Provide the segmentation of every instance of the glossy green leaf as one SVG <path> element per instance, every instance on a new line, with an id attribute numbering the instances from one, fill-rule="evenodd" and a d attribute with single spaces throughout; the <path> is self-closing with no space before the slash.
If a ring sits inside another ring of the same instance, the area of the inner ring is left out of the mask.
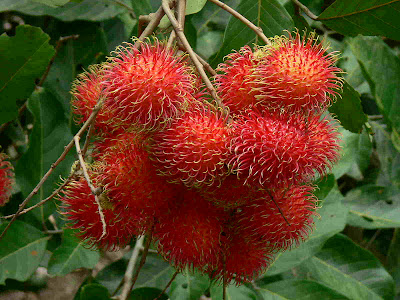
<path id="1" fill-rule="evenodd" d="M 351 49 L 361 65 L 368 80 L 373 94 L 376 98 L 377 104 L 387 118 L 391 123 L 395 137 L 398 137 L 400 132 L 400 85 L 398 84 L 400 80 L 400 60 L 390 48 L 378 37 L 365 37 L 359 36 L 350 40 L 349 43 Z M 395 147 L 400 151 L 400 139 L 393 139 Z"/>
<path id="2" fill-rule="evenodd" d="M 263 300 L 283 300 L 287 299 L 300 300 L 318 300 L 322 299 L 326 300 L 337 299 L 344 300 L 349 298 L 345 297 L 339 293 L 332 289 L 326 286 L 315 281 L 309 280 L 283 280 L 270 284 L 266 285 L 262 285 L 260 290 L 257 290 L 261 296 Z"/>
<path id="3" fill-rule="evenodd" d="M 15 36 L 10 37 L 5 34 L 0 35 L 0 63 L 1 67 L 0 78 L 0 124 L 14 119 L 17 115 L 16 99 L 27 99 L 34 89 L 35 85 L 35 79 L 39 78 L 45 70 L 51 58 L 54 54 L 54 49 L 49 43 L 50 37 L 39 28 L 28 25 L 22 25 L 17 27 Z"/>
<path id="4" fill-rule="evenodd" d="M 347 237 L 343 235 L 336 235 L 327 241 L 322 250 L 310 259 L 303 263 L 301 267 L 306 269 L 311 276 L 316 280 L 326 285 L 351 299 L 374 299 L 378 300 L 383 299 L 393 299 L 394 293 L 394 283 L 392 278 L 382 265 L 377 258 L 368 251 L 358 246 Z"/>
<path id="5" fill-rule="evenodd" d="M 393 278 L 396 284 L 396 295 L 400 295 L 400 251 L 399 253 L 400 245 L 400 229 L 398 228 L 397 227 L 394 231 L 393 236 L 390 243 L 389 250 L 387 256 L 387 268 L 389 272 Z"/>
<path id="6" fill-rule="evenodd" d="M 242 0 L 236 10 L 256 25 L 262 28 L 266 36 L 269 37 L 283 34 L 285 30 L 292 30 L 294 26 L 293 20 L 281 4 L 276 0 L 264 0 L 252 1 Z M 243 45 L 251 45 L 254 43 L 262 43 L 254 32 L 239 20 L 232 16 L 225 31 L 223 43 L 221 48 L 217 55 L 213 56 L 210 63 L 214 66 L 222 62 L 224 56 L 235 50 L 239 50 Z"/>
<path id="7" fill-rule="evenodd" d="M 100 258 L 99 252 L 92 249 L 88 249 L 88 246 L 82 241 L 75 236 L 75 232 L 70 229 L 65 229 L 63 233 L 63 239 L 61 244 L 53 253 L 49 261 L 48 267 L 48 271 L 50 275 L 56 275 L 60 276 L 65 275 L 76 269 L 80 268 L 84 268 L 91 269 L 95 266 Z"/>
<path id="8" fill-rule="evenodd" d="M 64 150 L 64 148 L 72 139 L 72 135 L 69 126 L 68 121 L 65 117 L 63 106 L 57 99 L 44 88 L 40 88 L 34 92 L 28 101 L 28 109 L 32 112 L 34 119 L 33 129 L 29 138 L 29 149 L 19 160 L 16 167 L 16 179 L 25 198 L 29 194 L 49 169 L 51 165 L 58 159 Z M 68 175 L 74 158 L 72 151 L 52 173 L 37 194 L 30 200 L 29 205 L 32 205 L 49 196 L 56 187 L 60 175 L 64 176 Z M 33 214 L 38 220 L 45 219 L 56 209 L 52 201 L 47 203 L 32 211 L 28 214 Z"/>
<path id="9" fill-rule="evenodd" d="M 349 208 L 349 213 L 347 221 L 349 225 L 370 229 L 400 227 L 400 190 L 396 189 L 373 185 L 368 185 L 353 189 L 346 195 L 344 204 Z"/>
<path id="10" fill-rule="evenodd" d="M 391 39 L 400 40 L 400 20 L 399 16 L 400 6 L 400 1 L 396 0 L 356 0 L 350 2 L 346 0 L 336 0 L 333 4 L 326 9 L 318 18 L 318 20 L 322 21 L 325 25 L 334 30 L 345 35 L 356 36 L 357 34 L 368 35 L 375 35 L 384 36 Z"/>
<path id="11" fill-rule="evenodd" d="M 167 300 L 170 298 L 165 294 L 160 295 L 162 292 L 162 290 L 154 288 L 142 287 L 143 288 L 138 288 L 133 290 L 129 298 L 127 299 L 132 300 L 152 300 L 156 299 L 161 300 Z"/>
<path id="12" fill-rule="evenodd" d="M 101 21 L 112 18 L 122 13 L 126 12 L 126 8 L 113 1 L 95 0 L 86 0 L 79 2 L 74 2 L 72 1 L 61 7 L 54 8 L 40 3 L 36 3 L 30 0 L 2 0 L 0 3 L 0 12 L 9 11 L 17 11 L 28 15 L 41 16 L 48 15 L 59 19 L 63 21 L 85 20 L 92 21 Z M 127 5 L 131 4 L 129 0 L 120 0 Z"/>
<path id="13" fill-rule="evenodd" d="M 226 291 L 226 299 L 233 300 L 240 300 L 244 299 L 249 300 L 256 300 L 257 298 L 256 293 L 249 288 L 243 285 L 239 286 L 236 286 L 232 284 L 227 286 Z M 210 290 L 212 300 L 223 300 L 223 295 L 222 284 L 220 283 L 213 283 Z"/>
<path id="14" fill-rule="evenodd" d="M 8 278 L 22 281 L 26 281 L 38 267 L 41 261 L 46 248 L 48 238 L 42 232 L 26 223 L 19 221 L 15 221 L 10 227 L 6 234 L 0 242 L 0 284 L 5 284 L 5 280 Z M 8 223 L 3 223 L 0 227 L 0 231 L 2 233 Z"/>
<path id="15" fill-rule="evenodd" d="M 204 294 L 205 290 L 209 287 L 210 283 L 208 276 L 201 274 L 197 272 L 190 272 L 186 271 L 177 275 L 175 279 L 172 283 L 170 292 L 168 293 L 171 299 L 184 300 L 197 300 Z"/>
<path id="16" fill-rule="evenodd" d="M 369 163 L 369 159 L 372 149 L 372 144 L 368 135 L 365 131 L 361 134 L 356 134 L 342 128 L 339 128 L 342 135 L 341 150 L 341 157 L 338 163 L 333 166 L 332 172 L 336 178 L 339 178 L 348 172 L 357 169 L 361 177 L 362 177 L 361 171 L 365 170 Z"/>
<path id="17" fill-rule="evenodd" d="M 357 133 L 361 133 L 363 126 L 367 121 L 367 117 L 362 108 L 360 96 L 356 90 L 352 87 L 344 80 L 343 88 L 340 92 L 340 96 L 337 97 L 337 99 L 329 109 L 331 113 L 335 114 L 340 121 L 342 126 L 346 129 L 352 132 Z"/>
<path id="18" fill-rule="evenodd" d="M 139 1 L 135 0 L 131 0 L 131 4 L 137 18 L 141 15 L 146 15 L 152 13 L 153 11 L 149 0 L 143 0 Z"/>
<path id="19" fill-rule="evenodd" d="M 336 181 L 334 176 L 332 175 L 334 174 L 330 174 L 328 175 L 323 177 L 318 180 L 315 184 L 317 185 L 317 189 L 315 190 L 314 195 L 320 200 L 322 200 L 326 198 L 330 192 L 336 185 Z"/>
<path id="20" fill-rule="evenodd" d="M 81 291 L 80 292 L 80 296 L 79 300 L 111 300 L 111 299 L 107 290 L 107 288 L 99 284 L 93 284 L 95 283 L 91 284 L 88 284 L 82 287 Z"/>
<path id="21" fill-rule="evenodd" d="M 71 0 L 33 0 L 31 1 L 41 3 L 47 5 L 51 7 L 58 7 L 64 5 L 70 1 Z"/>
<path id="22" fill-rule="evenodd" d="M 343 197 L 337 187 L 336 185 L 329 193 L 327 197 L 322 202 L 322 206 L 318 211 L 320 218 L 315 218 L 315 229 L 314 231 L 305 242 L 301 243 L 299 247 L 289 251 L 281 252 L 276 256 L 275 260 L 268 270 L 266 271 L 265 276 L 270 276 L 284 272 L 300 264 L 307 259 L 315 254 L 330 237 L 343 230 L 346 224 L 347 208 L 342 203 Z"/>

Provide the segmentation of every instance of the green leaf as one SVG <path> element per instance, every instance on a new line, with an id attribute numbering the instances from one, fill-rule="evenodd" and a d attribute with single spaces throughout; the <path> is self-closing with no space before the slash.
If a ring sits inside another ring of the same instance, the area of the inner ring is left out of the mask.
<path id="1" fill-rule="evenodd" d="M 56 7 L 61 6 L 69 2 L 71 0 L 33 0 L 31 1 L 41 3 L 47 5 L 51 7 Z"/>
<path id="2" fill-rule="evenodd" d="M 301 267 L 305 269 L 316 280 L 323 283 L 338 292 L 351 299 L 393 299 L 394 295 L 394 283 L 392 278 L 384 268 L 377 258 L 368 251 L 358 246 L 347 237 L 339 234 L 328 240 L 321 251 L 316 254 L 316 256 L 303 263 Z"/>
<path id="3" fill-rule="evenodd" d="M 344 204 L 349 208 L 349 213 L 347 223 L 352 226 L 365 228 L 369 229 L 386 228 L 400 227 L 400 221 L 399 217 L 400 213 L 400 191 L 391 187 L 386 188 L 381 186 L 371 185 L 368 185 L 353 189 L 346 195 Z"/>
<path id="4" fill-rule="evenodd" d="M 162 290 L 156 288 L 142 287 L 143 288 L 138 288 L 133 290 L 129 298 L 127 299 L 134 300 L 152 300 L 156 299 L 161 300 L 167 300 L 170 298 L 165 294 L 160 295 L 162 292 Z"/>
<path id="5" fill-rule="evenodd" d="M 74 231 L 70 229 L 65 229 L 63 235 L 63 239 L 61 244 L 53 253 L 49 261 L 48 269 L 49 275 L 56 275 L 60 276 L 65 275 L 76 269 L 80 268 L 84 268 L 91 269 L 95 266 L 100 258 L 99 252 L 94 250 L 88 249 L 84 242 L 79 240 L 75 235 Z"/>
<path id="6" fill-rule="evenodd" d="M 135 0 L 131 0 L 131 4 L 137 18 L 141 15 L 146 15 L 152 13 L 153 11 L 149 0 L 143 0 L 139 1 Z"/>
<path id="7" fill-rule="evenodd" d="M 1 107 L 0 114 L 0 123 L 4 123 L 14 119 L 17 115 L 16 99 L 27 99 L 34 89 L 35 85 L 35 79 L 39 78 L 45 70 L 51 58 L 54 54 L 54 49 L 49 43 L 50 37 L 39 28 L 27 25 L 21 25 L 17 27 L 15 36 L 10 37 L 3 33 L 0 37 L 0 63 L 2 70 L 0 74 L 0 103 Z"/>
<path id="8" fill-rule="evenodd" d="M 80 292 L 80 296 L 79 300 L 110 300 L 109 294 L 107 288 L 99 284 L 88 284 L 84 286 L 83 286 Z"/>
<path id="9" fill-rule="evenodd" d="M 400 60 L 390 48 L 378 37 L 365 37 L 359 36 L 350 40 L 349 43 L 351 49 L 358 60 L 370 85 L 372 93 L 376 99 L 377 104 L 387 118 L 391 123 L 395 136 L 399 136 L 400 130 L 400 87 L 398 83 L 400 79 Z M 400 151 L 400 140 L 393 140 L 395 147 Z"/>
<path id="10" fill-rule="evenodd" d="M 171 299 L 182 300 L 197 300 L 203 295 L 205 291 L 209 286 L 209 280 L 208 276 L 201 274 L 197 272 L 192 273 L 187 270 L 183 273 L 178 274 L 174 280 L 171 285 L 171 289 L 169 295 Z"/>
<path id="11" fill-rule="evenodd" d="M 340 95 L 337 99 L 329 109 L 331 113 L 335 114 L 340 121 L 342 126 L 346 129 L 352 132 L 357 133 L 361 133 L 363 126 L 368 120 L 366 115 L 363 111 L 361 104 L 360 94 L 351 87 L 345 80 L 343 84 L 343 88 L 340 92 Z"/>
<path id="12" fill-rule="evenodd" d="M 293 20 L 281 4 L 276 0 L 264 0 L 252 1 L 242 0 L 237 10 L 241 14 L 256 25 L 262 28 L 266 36 L 269 37 L 277 35 L 282 35 L 284 30 L 292 30 L 294 26 Z M 218 54 L 211 58 L 211 64 L 214 66 L 222 62 L 224 56 L 228 54 L 234 49 L 239 50 L 242 46 L 260 42 L 258 36 L 242 22 L 235 17 L 231 16 L 227 27 L 225 31 L 223 44 Z"/>
<path id="13" fill-rule="evenodd" d="M 40 231 L 26 223 L 19 221 L 15 221 L 10 227 L 6 234 L 0 242 L 0 284 L 5 284 L 5 280 L 8 278 L 22 281 L 26 281 L 38 267 L 41 261 L 46 248 L 48 238 Z M 3 232 L 8 223 L 3 223 L 0 227 L 0 232 Z"/>
<path id="14" fill-rule="evenodd" d="M 334 290 L 315 281 L 307 280 L 283 280 L 274 283 L 263 286 L 258 291 L 261 295 L 263 300 L 283 300 L 287 299 L 302 300 L 316 300 L 325 299 L 323 300 L 337 299 L 344 300 L 349 298 L 345 297 Z"/>
<path id="15" fill-rule="evenodd" d="M 242 285 L 243 286 L 228 285 L 226 289 L 226 299 L 233 300 L 240 300 L 244 299 L 249 300 L 256 300 L 257 298 L 256 294 L 252 290 L 247 287 Z M 212 300 L 223 300 L 223 296 L 222 285 L 221 283 L 213 283 L 210 290 Z"/>
<path id="16" fill-rule="evenodd" d="M 207 2 L 207 0 L 187 0 L 186 9 L 186 15 L 194 14 L 200 11 L 204 6 Z"/>
<path id="17" fill-rule="evenodd" d="M 59 158 L 65 147 L 72 139 L 72 135 L 66 118 L 63 109 L 63 105 L 44 88 L 40 88 L 34 92 L 28 101 L 28 108 L 32 113 L 35 119 L 34 126 L 29 138 L 29 150 L 21 157 L 16 166 L 16 180 L 21 189 L 22 193 L 25 197 L 30 193 L 55 161 Z M 71 152 L 59 165 L 52 173 L 39 191 L 39 193 L 32 198 L 29 204 L 34 205 L 49 195 L 56 188 L 56 184 L 60 176 L 64 176 L 68 175 L 73 161 L 73 153 Z M 38 220 L 45 219 L 56 209 L 52 201 L 47 203 L 27 214 L 33 214 Z"/>
<path id="18" fill-rule="evenodd" d="M 369 163 L 369 157 L 371 153 L 372 149 L 372 145 L 368 135 L 365 131 L 361 134 L 356 134 L 346 130 L 340 127 L 340 131 L 342 135 L 342 139 L 341 146 L 342 146 L 341 155 L 339 162 L 334 165 L 332 171 L 336 178 L 339 178 L 348 172 L 357 169 L 359 173 L 367 168 Z M 359 175 L 362 177 L 362 174 Z"/>
<path id="19" fill-rule="evenodd" d="M 327 197 L 322 202 L 322 206 L 318 211 L 320 218 L 315 219 L 315 229 L 314 231 L 305 242 L 301 243 L 299 247 L 289 251 L 279 253 L 270 267 L 266 272 L 264 276 L 270 276 L 284 272 L 300 264 L 307 259 L 315 254 L 329 238 L 336 234 L 344 229 L 346 223 L 347 209 L 342 203 L 343 197 L 337 187 L 336 185 L 329 193 Z"/>
<path id="20" fill-rule="evenodd" d="M 356 36 L 357 34 L 368 35 L 375 35 L 384 36 L 391 39 L 400 40 L 400 17 L 399 19 L 400 4 L 399 0 L 356 0 L 350 2 L 346 0 L 337 0 L 322 13 L 317 19 L 330 28 L 344 35 Z"/>
<path id="21" fill-rule="evenodd" d="M 322 200 L 326 198 L 331 190 L 336 186 L 336 181 L 334 176 L 332 175 L 334 174 L 330 174 L 328 175 L 323 177 L 318 180 L 315 184 L 317 185 L 317 189 L 314 193 L 315 196 L 320 200 Z"/>
<path id="22" fill-rule="evenodd" d="M 390 243 L 389 250 L 387 256 L 386 264 L 389 272 L 392 276 L 395 281 L 396 285 L 396 295 L 400 295 L 400 252 L 397 250 L 400 249 L 400 229 L 396 228 L 394 231 L 392 239 Z"/>
<path id="23" fill-rule="evenodd" d="M 103 0 L 86 0 L 79 2 L 70 2 L 61 7 L 53 8 L 41 3 L 36 3 L 30 0 L 2 0 L 0 3 L 0 12 L 9 11 L 17 11 L 28 15 L 41 16 L 48 15 L 59 19 L 63 21 L 85 20 L 92 21 L 103 21 L 115 17 L 121 13 L 126 12 L 126 8 L 113 1 Z M 129 6 L 129 0 L 120 0 Z"/>

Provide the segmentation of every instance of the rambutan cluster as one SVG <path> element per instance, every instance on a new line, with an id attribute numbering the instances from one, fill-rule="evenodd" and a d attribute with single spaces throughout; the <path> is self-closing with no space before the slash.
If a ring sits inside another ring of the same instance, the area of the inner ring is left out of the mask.
<path id="1" fill-rule="evenodd" d="M 326 111 L 341 87 L 340 70 L 334 66 L 335 56 L 329 53 L 311 36 L 302 39 L 296 32 L 293 36 L 275 38 L 270 46 L 252 48 L 247 46 L 227 56 L 225 62 L 219 65 L 214 81 L 222 103 L 230 109 L 231 114 L 210 104 L 197 75 L 185 55 L 178 55 L 176 50 L 157 40 L 143 42 L 138 49 L 131 44 L 118 48 L 113 57 L 101 66 L 93 67 L 78 78 L 74 85 L 72 105 L 78 122 L 86 121 L 96 103 L 102 98 L 103 104 L 94 124 L 96 135 L 88 168 L 93 184 L 102 190 L 99 196 L 100 208 L 84 178 L 78 172 L 67 185 L 60 197 L 62 212 L 73 228 L 79 229 L 81 238 L 100 248 L 113 249 L 126 245 L 134 235 L 151 233 L 161 254 L 177 268 L 195 268 L 217 279 L 234 280 L 239 283 L 253 279 L 267 268 L 276 253 L 296 246 L 308 237 L 312 229 L 318 201 L 313 194 L 315 178 L 326 174 L 339 157 L 339 138 L 337 121 Z M 103 228 L 100 211 L 107 227 Z"/>

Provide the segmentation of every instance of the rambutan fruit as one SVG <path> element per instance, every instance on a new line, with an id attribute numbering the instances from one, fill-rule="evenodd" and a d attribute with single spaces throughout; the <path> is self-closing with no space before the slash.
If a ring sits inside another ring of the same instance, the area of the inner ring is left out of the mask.
<path id="1" fill-rule="evenodd" d="M 13 167 L 9 161 L 8 160 L 7 161 L 8 157 L 5 153 L 0 153 L 0 206 L 3 206 L 8 202 L 11 195 L 13 182 L 14 182 L 14 176 Z"/>
<path id="2" fill-rule="evenodd" d="M 220 257 L 218 261 L 218 265 L 215 269 L 210 269 L 210 277 L 222 281 L 224 277 L 228 283 L 234 280 L 238 284 L 254 280 L 262 274 L 268 267 L 271 263 L 273 258 L 273 254 L 260 237 L 253 235 L 249 235 L 249 231 L 247 228 L 239 227 L 235 224 L 230 224 L 224 229 L 223 238 L 221 244 L 222 251 L 220 253 Z"/>
<path id="3" fill-rule="evenodd" d="M 115 250 L 126 245 L 137 231 L 136 224 L 124 210 L 117 209 L 112 202 L 105 191 L 99 196 L 99 200 L 106 225 L 106 233 L 103 237 L 103 226 L 95 197 L 92 193 L 85 179 L 82 177 L 77 179 L 70 181 L 62 191 L 60 196 L 62 213 L 68 221 L 68 226 L 79 231 L 79 237 L 87 242 L 91 246 L 96 246 L 101 249 L 110 250 Z"/>
<path id="4" fill-rule="evenodd" d="M 161 174 L 168 176 L 173 181 L 182 182 L 188 186 L 210 185 L 217 179 L 224 175 L 227 171 L 225 164 L 228 157 L 228 152 L 227 143 L 229 143 L 230 133 L 230 128 L 227 124 L 226 119 L 221 113 L 213 109 L 196 106 L 191 108 L 182 115 L 174 120 L 165 130 L 158 132 L 154 135 L 154 146 L 152 150 Z"/>
<path id="5" fill-rule="evenodd" d="M 85 123 L 93 111 L 93 109 L 101 97 L 107 98 L 107 96 L 103 82 L 104 72 L 104 66 L 98 65 L 94 65 L 89 68 L 89 70 L 80 74 L 73 84 L 71 92 L 73 96 L 71 101 L 73 113 L 76 115 L 76 119 L 78 123 Z M 102 108 L 96 116 L 95 125 L 96 133 L 100 135 L 106 134 L 106 135 L 116 130 L 118 124 L 114 124 L 115 120 L 113 117 L 113 112 L 108 109 Z"/>
<path id="6" fill-rule="evenodd" d="M 225 62 L 219 65 L 217 69 L 218 74 L 215 76 L 215 80 L 217 91 L 224 105 L 228 107 L 232 113 L 237 113 L 241 112 L 257 103 L 256 94 L 257 96 L 257 87 L 256 82 L 254 79 L 255 74 L 254 74 L 257 62 L 250 47 L 246 45 L 239 50 L 239 52 L 233 52 L 226 57 Z"/>
<path id="7" fill-rule="evenodd" d="M 141 44 L 140 50 L 136 49 L 133 44 L 127 43 L 125 47 L 119 47 L 105 69 L 105 79 L 106 91 L 110 96 L 105 105 L 115 112 L 114 117 L 127 124 L 144 126 L 148 129 L 159 126 L 180 114 L 190 102 L 194 101 L 192 94 L 196 93 L 195 84 L 196 77 L 193 70 L 185 60 L 185 56 L 178 56 L 173 48 L 168 48 L 156 39 L 152 45 L 148 42 Z"/>
<path id="8" fill-rule="evenodd" d="M 266 107 L 272 109 L 281 109 L 295 111 L 302 111 L 307 112 L 317 110 L 323 110 L 330 106 L 333 100 L 342 86 L 342 80 L 338 75 L 343 71 L 334 65 L 337 59 L 335 53 L 326 54 L 326 49 L 315 39 L 315 34 L 311 34 L 307 37 L 301 37 L 297 31 L 293 37 L 290 33 L 288 37 L 284 36 L 275 38 L 270 46 L 266 46 L 257 50 L 263 52 L 263 58 L 257 66 L 256 76 L 260 89 L 260 93 L 257 97 L 261 104 Z"/>
<path id="9" fill-rule="evenodd" d="M 216 181 L 213 185 L 203 187 L 200 192 L 206 200 L 211 201 L 214 205 L 218 207 L 229 208 L 233 208 L 244 205 L 256 198 L 259 193 L 259 187 L 246 184 L 244 179 L 239 179 L 235 174 L 231 174 L 224 178 L 220 181 Z"/>
<path id="10" fill-rule="evenodd" d="M 317 204 L 317 199 L 312 193 L 314 188 L 309 185 L 294 185 L 287 188 L 280 188 L 269 191 L 265 191 L 263 196 L 257 199 L 253 200 L 250 204 L 240 207 L 240 211 L 235 216 L 233 220 L 237 227 L 246 229 L 248 235 L 252 235 L 265 241 L 269 249 L 274 250 L 284 250 L 292 247 L 293 245 L 298 246 L 300 242 L 305 240 L 313 229 L 313 218 L 316 214 Z"/>
<path id="11" fill-rule="evenodd" d="M 217 265 L 220 248 L 220 237 L 222 230 L 222 222 L 226 217 L 223 210 L 218 209 L 209 202 L 203 199 L 201 195 L 192 190 L 187 190 L 182 193 L 182 197 L 180 201 L 176 201 L 168 213 L 160 217 L 154 229 L 154 236 L 157 241 L 160 252 L 164 257 L 178 269 L 183 269 L 187 267 L 190 269 L 196 268 L 202 272 L 207 268 L 212 268 Z"/>
<path id="12" fill-rule="evenodd" d="M 95 163 L 94 169 L 100 181 L 109 195 L 113 200 L 115 207 L 122 210 L 129 210 L 130 218 L 135 219 L 140 225 L 141 229 L 139 233 L 147 231 L 159 214 L 161 214 L 167 209 L 169 202 L 175 200 L 177 187 L 166 182 L 165 178 L 157 175 L 152 163 L 146 150 L 146 135 L 142 133 L 128 132 L 117 136 L 113 141 L 107 141 L 108 147 L 104 148 L 104 152 L 99 161 Z"/>
<path id="13" fill-rule="evenodd" d="M 257 182 L 262 185 L 270 183 L 270 188 L 278 186 L 301 182 L 307 182 L 313 179 L 317 174 L 324 175 L 339 158 L 339 136 L 337 123 L 327 117 L 316 115 L 305 116 L 301 114 L 280 114 L 276 112 L 264 112 L 264 114 L 254 111 L 250 111 L 247 116 L 243 116 L 233 124 L 234 129 L 232 140 L 230 145 L 231 157 L 229 164 L 232 170 L 237 173 L 240 177 L 244 176 L 247 182 Z"/>

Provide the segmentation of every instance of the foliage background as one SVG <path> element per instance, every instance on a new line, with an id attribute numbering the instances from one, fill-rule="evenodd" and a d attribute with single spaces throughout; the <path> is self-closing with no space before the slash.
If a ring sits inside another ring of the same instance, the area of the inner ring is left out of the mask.
<path id="1" fill-rule="evenodd" d="M 226 0 L 227 4 L 233 7 L 262 29 L 267 36 L 282 35 L 284 30 L 315 29 L 331 47 L 329 51 L 341 51 L 340 67 L 344 69 L 346 82 L 341 97 L 331 109 L 342 122 L 343 146 L 342 157 L 329 176 L 319 182 L 318 197 L 322 200 L 321 217 L 316 220 L 316 228 L 310 239 L 298 248 L 280 254 L 266 273 L 254 282 L 238 287 L 229 285 L 227 292 L 229 299 L 400 299 L 400 93 L 400 1 L 359 0 L 355 1 L 301 0 L 320 19 L 315 22 L 300 13 L 290 0 Z M 0 46 L 0 140 L 2 149 L 11 156 L 16 173 L 16 184 L 11 201 L 0 210 L 1 215 L 12 215 L 62 152 L 79 128 L 74 124 L 69 103 L 71 81 L 90 65 L 103 61 L 115 47 L 137 33 L 137 17 L 156 11 L 161 0 L 1 0 L 0 5 L 0 18 L 2 22 Z M 55 200 L 18 218 L 0 244 L 0 294 L 13 289 L 36 291 L 45 285 L 47 278 L 39 278 L 35 269 L 45 268 L 50 276 L 63 276 L 79 268 L 93 269 L 101 257 L 100 253 L 88 249 L 68 230 L 53 232 L 63 228 L 64 222 L 57 213 Z M 205 0 L 188 0 L 188 14 L 185 25 L 185 32 L 193 48 L 214 67 L 233 49 L 259 42 L 251 30 L 217 6 Z M 75 299 L 108 299 L 123 278 L 130 252 L 94 276 L 89 276 L 76 293 Z M 151 252 L 136 284 L 132 299 L 152 299 L 161 292 L 175 271 L 156 253 Z M 222 299 L 221 286 L 212 283 L 202 274 L 184 273 L 178 275 L 166 293 L 172 299 L 198 299 L 204 294 L 214 299 Z M 76 157 L 72 150 L 29 204 L 31 206 L 50 195 L 60 181 L 60 176 L 67 176 Z M 160 37 L 169 35 L 171 28 L 164 19 L 156 32 Z M 53 57 L 58 52 L 44 81 L 40 80 Z M 67 40 L 57 46 L 59 38 L 73 35 L 79 36 Z M 7 223 L 1 220 L 1 231 Z"/>

